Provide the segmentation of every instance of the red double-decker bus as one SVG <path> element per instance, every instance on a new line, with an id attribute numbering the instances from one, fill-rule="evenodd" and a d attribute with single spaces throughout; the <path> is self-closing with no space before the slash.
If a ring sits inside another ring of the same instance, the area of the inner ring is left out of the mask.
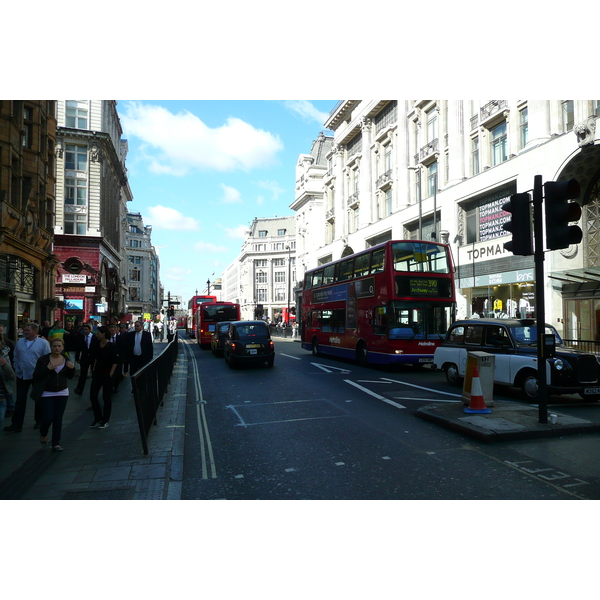
<path id="1" fill-rule="evenodd" d="M 236 303 L 226 302 L 206 302 L 201 304 L 197 307 L 195 315 L 196 329 L 195 333 L 198 344 L 202 347 L 210 347 L 211 337 L 217 323 L 223 321 L 240 321 L 240 305 Z"/>
<path id="2" fill-rule="evenodd" d="M 196 310 L 199 305 L 204 302 L 216 302 L 217 298 L 213 295 L 195 295 L 188 301 L 187 324 L 187 328 L 186 326 L 187 333 L 190 338 L 195 338 L 197 326 L 196 319 Z"/>
<path id="3" fill-rule="evenodd" d="M 305 274 L 302 304 L 302 315 L 300 331 L 303 348 L 312 351 L 314 355 L 321 353 L 357 360 L 361 364 L 406 364 L 421 365 L 432 362 L 435 349 L 443 340 L 448 327 L 454 320 L 456 308 L 453 263 L 449 245 L 423 241 L 404 240 L 387 242 L 309 271 Z"/>

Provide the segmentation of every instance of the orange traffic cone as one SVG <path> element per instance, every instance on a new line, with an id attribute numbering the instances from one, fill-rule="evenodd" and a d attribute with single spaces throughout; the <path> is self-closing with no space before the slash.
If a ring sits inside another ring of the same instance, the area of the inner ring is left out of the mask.
<path id="1" fill-rule="evenodd" d="M 480 381 L 477 366 L 474 364 L 472 378 L 470 403 L 468 408 L 464 408 L 464 413 L 471 413 L 488 414 L 492 412 L 491 409 L 487 408 L 484 400 Z"/>

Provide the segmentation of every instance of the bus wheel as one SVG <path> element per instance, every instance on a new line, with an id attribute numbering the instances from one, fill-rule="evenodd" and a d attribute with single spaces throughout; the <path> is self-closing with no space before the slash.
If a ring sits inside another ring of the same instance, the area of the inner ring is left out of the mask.
<path id="1" fill-rule="evenodd" d="M 314 356 L 318 356 L 319 352 L 318 347 L 318 343 L 315 337 L 312 342 L 312 355 Z"/>
<path id="2" fill-rule="evenodd" d="M 366 346 L 364 342 L 360 342 L 356 348 L 356 362 L 361 366 L 367 366 L 368 362 L 368 357 L 367 350 Z"/>

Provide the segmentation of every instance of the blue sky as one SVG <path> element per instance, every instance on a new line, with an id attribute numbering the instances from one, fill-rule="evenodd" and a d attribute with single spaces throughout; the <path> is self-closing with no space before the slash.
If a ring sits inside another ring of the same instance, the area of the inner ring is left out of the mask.
<path id="1" fill-rule="evenodd" d="M 134 198 L 127 206 L 130 211 L 142 213 L 145 225 L 153 225 L 152 242 L 159 252 L 161 267 L 160 277 L 166 292 L 182 296 L 185 304 L 198 288 L 201 292 L 209 278 L 213 282 L 238 255 L 244 240 L 244 233 L 254 218 L 293 215 L 289 207 L 294 199 L 296 163 L 300 154 L 309 153 L 313 142 L 324 128 L 323 123 L 337 101 L 261 101 L 257 100 L 207 101 L 148 101 L 118 100 L 118 109 L 129 151 L 126 163 L 130 185 Z"/>

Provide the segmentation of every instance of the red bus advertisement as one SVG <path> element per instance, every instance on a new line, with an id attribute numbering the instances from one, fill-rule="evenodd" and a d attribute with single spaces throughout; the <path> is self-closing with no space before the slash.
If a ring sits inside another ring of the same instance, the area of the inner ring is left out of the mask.
<path id="1" fill-rule="evenodd" d="M 447 329 L 455 318 L 455 303 L 454 268 L 449 245 L 432 242 L 405 240 L 387 242 L 308 271 L 305 276 L 302 303 L 301 333 L 302 347 L 316 355 L 320 353 L 354 359 L 360 364 L 410 364 L 418 366 L 432 362 L 435 348 L 442 343 Z"/>
<path id="2" fill-rule="evenodd" d="M 210 295 L 195 295 L 188 301 L 187 325 L 186 329 L 189 337 L 192 338 L 196 337 L 196 331 L 197 327 L 196 318 L 196 312 L 197 308 L 201 303 L 208 302 L 216 302 L 216 296 Z"/>
<path id="3" fill-rule="evenodd" d="M 196 340 L 201 347 L 206 347 L 210 346 L 211 337 L 217 323 L 223 321 L 240 321 L 240 305 L 235 303 L 227 302 L 205 302 L 196 308 L 195 320 L 197 324 L 196 331 Z"/>

